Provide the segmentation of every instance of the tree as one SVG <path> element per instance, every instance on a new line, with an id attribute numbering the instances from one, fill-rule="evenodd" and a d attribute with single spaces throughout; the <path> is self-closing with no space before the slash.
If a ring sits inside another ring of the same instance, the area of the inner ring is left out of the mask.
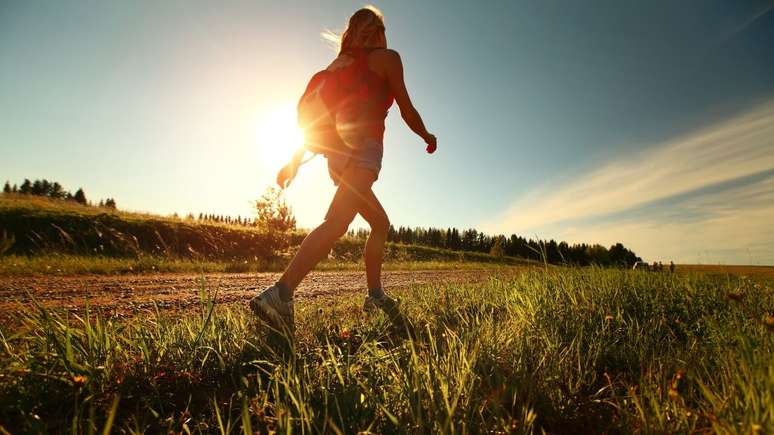
<path id="1" fill-rule="evenodd" d="M 117 208 L 116 205 L 114 198 L 109 198 L 105 200 L 104 206 L 108 208 L 116 210 L 115 209 Z"/>
<path id="2" fill-rule="evenodd" d="M 489 253 L 494 256 L 499 257 L 503 257 L 505 254 L 503 246 L 504 236 L 500 236 L 496 238 L 495 239 Z"/>
<path id="3" fill-rule="evenodd" d="M 3 193 L 8 194 L 12 193 L 12 189 L 10 184 L 7 180 L 6 182 L 3 189 Z"/>
<path id="4" fill-rule="evenodd" d="M 65 194 L 64 190 L 60 183 L 56 182 L 55 182 L 50 186 L 49 191 L 49 196 L 53 198 L 58 199 L 62 198 L 66 195 Z"/>
<path id="5" fill-rule="evenodd" d="M 469 229 L 464 231 L 462 236 L 461 245 L 462 250 L 469 251 L 475 251 L 476 243 L 478 239 L 478 234 L 477 230 L 473 229 Z"/>
<path id="6" fill-rule="evenodd" d="M 296 228 L 296 220 L 293 215 L 292 210 L 287 204 L 282 196 L 282 191 L 273 187 L 269 187 L 260 199 L 255 202 L 257 216 L 258 226 L 272 232 L 287 232 Z"/>
<path id="7" fill-rule="evenodd" d="M 42 180 L 36 179 L 32 184 L 30 192 L 30 194 L 34 195 L 39 196 L 44 194 L 43 185 L 41 181 Z"/>
<path id="8" fill-rule="evenodd" d="M 597 244 L 587 247 L 586 252 L 590 263 L 600 265 L 606 265 L 610 264 L 610 259 L 608 251 L 605 247 Z"/>
<path id="9" fill-rule="evenodd" d="M 52 184 L 48 181 L 48 180 L 44 179 L 41 182 L 41 190 L 40 195 L 45 196 L 50 196 Z"/>
<path id="10" fill-rule="evenodd" d="M 29 179 L 25 179 L 21 186 L 19 190 L 19 193 L 24 194 L 31 194 L 32 192 L 32 184 Z"/>
<path id="11" fill-rule="evenodd" d="M 82 188 L 79 188 L 73 196 L 73 200 L 83 205 L 87 205 L 87 200 L 84 192 Z"/>
<path id="12" fill-rule="evenodd" d="M 12 192 L 14 193 L 18 193 L 18 188 L 17 184 L 14 184 L 12 188 Z"/>

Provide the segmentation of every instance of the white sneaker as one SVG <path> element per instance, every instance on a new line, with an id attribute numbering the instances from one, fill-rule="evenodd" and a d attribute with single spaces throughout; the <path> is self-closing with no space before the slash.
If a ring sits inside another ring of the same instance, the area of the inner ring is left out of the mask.
<path id="1" fill-rule="evenodd" d="M 262 320 L 279 331 L 294 331 L 294 314 L 293 301 L 285 302 L 279 297 L 280 289 L 276 285 L 272 285 L 250 300 L 249 305 L 252 311 Z"/>

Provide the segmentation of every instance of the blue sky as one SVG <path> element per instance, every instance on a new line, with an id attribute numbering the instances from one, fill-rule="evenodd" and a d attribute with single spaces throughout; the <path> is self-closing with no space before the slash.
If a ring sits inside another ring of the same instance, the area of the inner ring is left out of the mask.
<path id="1" fill-rule="evenodd" d="M 411 98 L 439 140 L 439 152 L 429 157 L 392 108 L 388 121 L 383 172 L 375 188 L 395 225 L 477 227 L 491 232 L 610 244 L 620 240 L 646 259 L 684 262 L 774 264 L 774 14 L 772 1 L 609 1 L 583 2 L 551 1 L 464 2 L 394 1 L 375 3 L 386 15 L 388 43 L 402 54 Z M 266 126 L 292 118 L 292 107 L 311 73 L 327 65 L 334 53 L 319 35 L 325 29 L 340 30 L 360 2 L 63 1 L 5 1 L 0 4 L 0 94 L 0 181 L 46 177 L 73 189 L 82 185 L 91 198 L 115 197 L 120 208 L 163 213 L 205 212 L 249 215 L 250 205 L 272 181 L 281 154 L 289 152 L 266 139 Z M 333 190 L 320 157 L 305 167 L 287 194 L 303 227 L 312 227 L 322 218 Z"/>

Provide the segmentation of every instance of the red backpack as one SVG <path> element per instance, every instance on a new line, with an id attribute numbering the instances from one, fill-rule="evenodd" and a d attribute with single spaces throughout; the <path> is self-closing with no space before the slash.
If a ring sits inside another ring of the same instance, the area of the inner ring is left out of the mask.
<path id="1" fill-rule="evenodd" d="M 367 82 L 364 77 L 368 67 L 367 62 L 369 50 L 359 50 L 352 54 L 354 58 L 350 64 L 333 71 L 325 70 L 318 72 L 312 76 L 297 106 L 298 126 L 304 130 L 305 147 L 308 151 L 328 156 L 337 154 L 349 155 L 350 150 L 357 147 L 358 119 L 367 109 L 370 102 Z"/>

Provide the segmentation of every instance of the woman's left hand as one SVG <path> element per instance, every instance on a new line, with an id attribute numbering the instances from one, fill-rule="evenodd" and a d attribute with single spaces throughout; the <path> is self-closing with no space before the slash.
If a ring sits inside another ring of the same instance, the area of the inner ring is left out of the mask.
<path id="1" fill-rule="evenodd" d="M 302 160 L 306 150 L 301 146 L 294 154 L 288 163 L 279 170 L 276 181 L 281 189 L 288 187 L 297 174 L 298 170 L 302 163 Z"/>
<path id="2" fill-rule="evenodd" d="M 295 177 L 298 171 L 298 166 L 293 160 L 280 169 L 280 171 L 278 172 L 276 181 L 280 188 L 284 189 L 289 186 L 292 181 Z"/>

